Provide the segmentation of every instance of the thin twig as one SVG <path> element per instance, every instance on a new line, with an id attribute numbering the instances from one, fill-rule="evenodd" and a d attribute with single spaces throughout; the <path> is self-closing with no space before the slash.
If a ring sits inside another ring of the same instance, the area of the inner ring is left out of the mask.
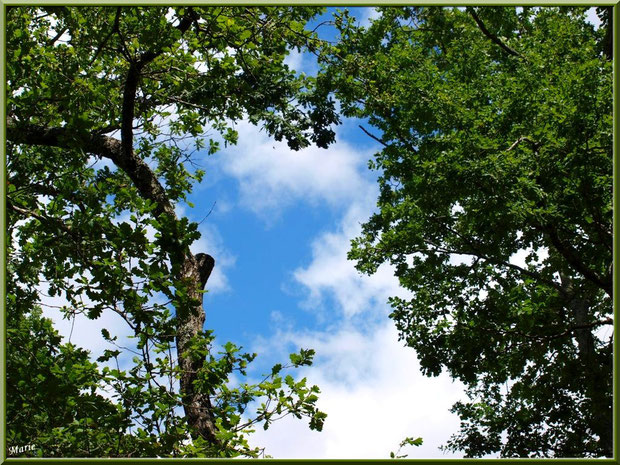
<path id="1" fill-rule="evenodd" d="M 203 223 L 211 214 L 216 204 L 216 201 L 214 201 L 212 206 L 208 213 L 207 214 L 198 224 L 199 225 Z"/>
<path id="2" fill-rule="evenodd" d="M 381 144 L 386 147 L 389 147 L 389 145 L 365 129 L 362 125 L 358 125 L 360 129 L 370 137 Z"/>

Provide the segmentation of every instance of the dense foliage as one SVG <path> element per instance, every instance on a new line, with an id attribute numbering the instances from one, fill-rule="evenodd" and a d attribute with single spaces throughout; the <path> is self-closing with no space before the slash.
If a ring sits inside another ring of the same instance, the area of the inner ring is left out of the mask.
<path id="1" fill-rule="evenodd" d="M 468 386 L 469 402 L 458 402 L 453 409 L 461 418 L 461 429 L 446 446 L 451 450 L 463 450 L 469 457 L 495 453 L 505 456 L 612 456 L 612 115 L 611 8 L 597 10 L 603 22 L 599 29 L 586 21 L 584 8 L 457 8 L 385 7 L 368 28 L 360 27 L 344 12 L 335 20 L 342 39 L 322 50 L 320 84 L 336 92 L 345 115 L 366 118 L 375 129 L 361 128 L 384 146 L 369 165 L 380 172 L 378 210 L 364 225 L 349 254 L 360 271 L 373 274 L 381 263 L 392 263 L 402 286 L 412 292 L 412 298 L 391 298 L 392 317 L 404 341 L 417 352 L 424 373 L 434 376 L 445 370 Z"/>
<path id="2" fill-rule="evenodd" d="M 7 7 L 7 275 L 7 434 L 9 447 L 35 443 L 38 455 L 59 457 L 80 456 L 258 456 L 262 450 L 248 445 L 247 436 L 257 423 L 266 427 L 284 414 L 309 418 L 311 428 L 320 430 L 326 415 L 316 409 L 318 388 L 288 375 L 289 369 L 312 363 L 312 350 L 292 354 L 290 365 L 277 365 L 261 382 L 232 384 L 232 379 L 242 379 L 255 355 L 242 353 L 232 342 L 213 348 L 214 335 L 204 327 L 203 288 L 214 265 L 209 255 L 191 253 L 189 247 L 199 236 L 196 223 L 177 217 L 175 209 L 204 173 L 193 165 L 197 153 L 216 152 L 220 140 L 235 144 L 234 121 L 247 118 L 296 150 L 312 143 L 324 147 L 334 140 L 330 125 L 337 120 L 330 100 L 308 91 L 313 80 L 293 72 L 283 61 L 289 50 L 313 46 L 312 34 L 303 29 L 319 8 L 140 7 L 12 7 Z M 100 329 L 109 347 L 99 359 L 63 340 L 40 311 L 45 295 L 56 299 L 67 319 L 81 313 L 94 320 L 106 312 L 115 312 L 127 323 L 135 339 L 135 347 L 123 348 L 113 328 Z"/>

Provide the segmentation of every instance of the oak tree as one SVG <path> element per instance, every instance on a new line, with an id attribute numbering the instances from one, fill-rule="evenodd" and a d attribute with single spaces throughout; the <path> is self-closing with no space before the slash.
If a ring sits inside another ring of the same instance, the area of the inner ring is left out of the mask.
<path id="1" fill-rule="evenodd" d="M 247 436 L 257 423 L 267 428 L 272 420 L 287 414 L 309 418 L 311 428 L 321 430 L 325 415 L 316 408 L 318 388 L 288 375 L 288 369 L 312 363 L 312 350 L 292 354 L 290 365 L 277 364 L 262 382 L 231 385 L 231 373 L 243 375 L 256 354 L 245 354 L 231 342 L 214 348 L 214 334 L 205 328 L 204 287 L 217 259 L 205 251 L 194 256 L 189 247 L 200 235 L 196 223 L 177 215 L 176 207 L 205 173 L 194 164 L 198 157 L 217 151 L 220 143 L 235 144 L 234 122 L 246 118 L 295 150 L 314 143 L 323 148 L 334 140 L 330 125 L 337 120 L 332 101 L 309 90 L 314 81 L 289 69 L 283 60 L 291 49 L 313 48 L 313 34 L 303 27 L 321 9 L 282 7 L 25 7 L 7 6 L 6 54 L 7 225 L 8 446 L 37 441 L 39 454 L 50 456 L 258 456 L 260 449 L 248 445 Z M 129 327 L 136 341 L 134 361 L 129 362 L 113 328 L 100 329 L 110 346 L 96 361 L 86 351 L 62 340 L 40 310 L 42 292 L 63 299 L 62 311 L 68 319 L 79 313 L 96 320 L 103 312 L 115 312 Z"/>
<path id="2" fill-rule="evenodd" d="M 611 8 L 599 8 L 600 28 L 586 21 L 586 8 L 492 8 L 384 7 L 368 27 L 358 26 L 345 10 L 334 19 L 341 39 L 323 48 L 320 84 L 336 93 L 345 115 L 368 119 L 361 129 L 383 146 L 369 165 L 379 173 L 378 211 L 365 223 L 349 254 L 360 272 L 372 274 L 383 262 L 393 265 L 401 285 L 412 293 L 410 298 L 391 297 L 392 314 L 402 340 L 416 351 L 424 374 L 435 376 L 444 370 L 467 386 L 469 401 L 456 403 L 452 410 L 461 417 L 461 430 L 447 443 L 448 450 L 463 451 L 469 456 L 612 456 L 613 265 L 612 260 L 612 73 Z"/>

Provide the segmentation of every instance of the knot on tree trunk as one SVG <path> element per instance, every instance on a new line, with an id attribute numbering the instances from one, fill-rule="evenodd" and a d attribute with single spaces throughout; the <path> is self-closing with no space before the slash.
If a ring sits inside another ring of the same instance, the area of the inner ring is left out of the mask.
<path id="1" fill-rule="evenodd" d="M 207 282 L 213 269 L 215 264 L 215 260 L 211 255 L 203 253 L 197 253 L 195 257 L 197 264 L 200 280 L 201 288 L 203 289 Z"/>

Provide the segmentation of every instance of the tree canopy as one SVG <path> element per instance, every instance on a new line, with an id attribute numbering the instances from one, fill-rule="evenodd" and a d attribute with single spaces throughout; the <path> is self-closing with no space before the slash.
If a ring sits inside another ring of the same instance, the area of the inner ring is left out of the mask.
<path id="1" fill-rule="evenodd" d="M 468 386 L 469 402 L 458 402 L 452 409 L 461 417 L 461 429 L 445 447 L 474 457 L 495 453 L 508 457 L 557 456 L 612 456 L 612 286 L 612 77 L 611 8 L 598 9 L 603 24 L 598 29 L 586 21 L 585 8 L 490 8 L 384 7 L 367 28 L 360 26 L 344 11 L 335 19 L 341 39 L 323 49 L 319 84 L 336 92 L 344 115 L 365 118 L 373 128 L 361 128 L 384 146 L 369 164 L 379 173 L 378 211 L 364 225 L 349 254 L 361 272 L 373 274 L 383 262 L 393 265 L 400 284 L 411 292 L 412 298 L 391 298 L 392 314 L 402 340 L 416 350 L 423 372 L 432 377 L 445 370 Z"/>
<path id="2" fill-rule="evenodd" d="M 56 457 L 258 457 L 262 451 L 247 442 L 253 429 L 287 415 L 308 419 L 310 428 L 321 430 L 326 414 L 316 409 L 319 389 L 293 377 L 294 368 L 312 364 L 313 350 L 301 349 L 254 384 L 243 378 L 255 356 L 230 342 L 217 345 L 201 300 L 218 257 L 189 250 L 199 237 L 198 224 L 180 216 L 178 208 L 205 174 L 195 159 L 237 141 L 235 121 L 248 120 L 293 149 L 331 144 L 339 117 L 332 95 L 338 98 L 340 114 L 368 120 L 360 129 L 383 146 L 369 165 L 379 175 L 378 209 L 353 241 L 349 256 L 361 272 L 372 274 L 384 263 L 392 264 L 400 283 L 412 296 L 390 298 L 393 319 L 405 344 L 416 350 L 424 374 L 435 376 L 445 370 L 467 386 L 468 401 L 453 405 L 462 427 L 444 447 L 474 457 L 497 453 L 505 457 L 588 457 L 612 455 L 613 266 L 612 253 L 612 8 L 599 8 L 600 28 L 588 23 L 584 7 L 494 8 L 384 7 L 367 28 L 343 11 L 333 21 L 341 36 L 332 43 L 321 41 L 305 25 L 322 9 L 303 7 L 11 7 L 6 8 L 7 347 L 7 379 L 7 435 L 9 448 L 37 441 L 36 453 Z M 123 347 L 114 327 L 100 330 L 109 347 L 99 358 L 62 339 L 42 310 L 44 294 L 62 299 L 61 314 L 98 319 L 105 311 L 118 315 L 130 330 L 136 347 Z M 293 72 L 283 61 L 291 50 L 315 52 L 321 68 L 316 78 Z M 421 445 L 421 439 L 406 438 L 400 445 Z"/>
<path id="3" fill-rule="evenodd" d="M 331 126 L 337 119 L 331 100 L 310 90 L 313 80 L 290 70 L 283 60 L 290 50 L 314 47 L 313 35 L 303 27 L 321 9 L 282 7 L 7 7 L 6 51 L 7 95 L 7 346 L 21 348 L 10 352 L 7 360 L 8 446 L 37 441 L 44 456 L 112 456 L 123 457 L 260 455 L 260 449 L 248 445 L 247 436 L 258 423 L 265 428 L 280 416 L 308 417 L 311 428 L 321 430 L 325 415 L 316 408 L 318 388 L 292 377 L 289 369 L 312 363 L 312 350 L 291 354 L 289 365 L 277 364 L 260 383 L 231 384 L 231 374 L 243 376 L 255 356 L 230 343 L 213 348 L 214 334 L 204 327 L 203 289 L 215 264 L 208 251 L 194 255 L 189 247 L 200 236 L 196 224 L 178 216 L 175 209 L 205 173 L 194 165 L 195 152 L 217 152 L 220 140 L 233 145 L 237 139 L 233 122 L 246 118 L 295 150 L 313 144 L 324 147 L 333 141 Z M 104 312 L 116 312 L 131 329 L 136 342 L 133 361 L 129 362 L 111 327 L 100 331 L 111 347 L 95 361 L 82 349 L 64 342 L 40 310 L 42 292 L 67 300 L 61 310 L 67 318 L 82 313 L 95 320 Z"/>

